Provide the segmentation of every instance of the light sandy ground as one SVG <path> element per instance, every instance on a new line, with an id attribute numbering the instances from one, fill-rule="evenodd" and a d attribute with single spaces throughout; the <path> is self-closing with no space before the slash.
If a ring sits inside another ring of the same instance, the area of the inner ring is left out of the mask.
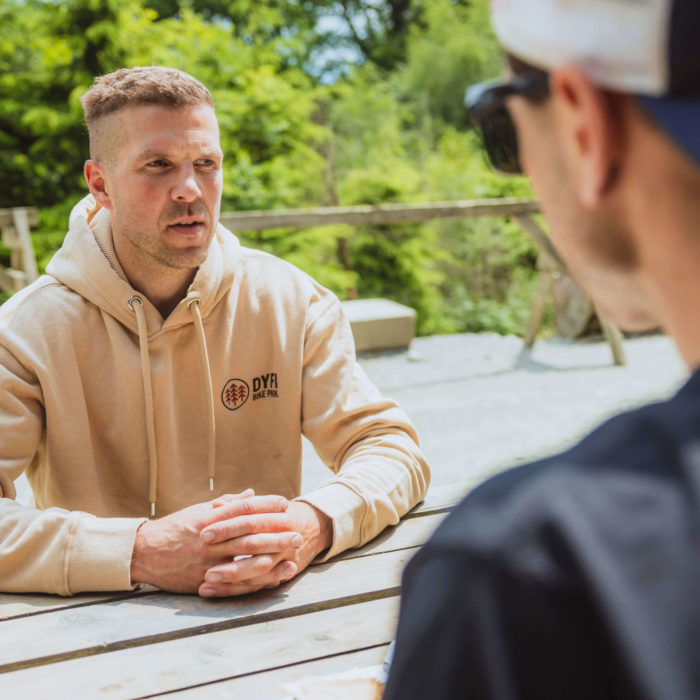
<path id="1" fill-rule="evenodd" d="M 626 409 L 669 396 L 687 379 L 687 371 L 670 340 L 662 334 L 625 340 L 628 365 L 619 368 L 612 364 L 609 347 L 601 341 L 568 341 L 553 339 L 537 341 L 532 351 L 523 352 L 521 339 L 490 334 L 466 334 L 415 339 L 409 352 L 360 357 L 360 364 L 384 393 L 398 401 L 414 421 L 433 472 L 432 485 L 473 482 L 508 466 L 560 450 L 576 441 L 605 418 Z M 329 473 L 307 443 L 304 455 L 304 491 L 327 478 Z"/>
<path id="2" fill-rule="evenodd" d="M 568 446 L 609 415 L 671 394 L 687 377 L 686 369 L 669 339 L 660 335 L 627 340 L 624 345 L 629 360 L 626 367 L 613 367 L 608 346 L 602 342 L 572 342 L 555 339 L 537 341 L 532 352 L 523 352 L 521 339 L 487 334 L 466 334 L 415 339 L 409 352 L 360 357 L 362 367 L 386 395 L 397 399 L 416 425 L 433 471 L 432 485 L 469 483 L 503 468 Z M 331 475 L 307 442 L 304 446 L 304 492 Z M 27 483 L 22 479 L 17 482 L 20 499 L 26 502 L 30 495 Z"/>

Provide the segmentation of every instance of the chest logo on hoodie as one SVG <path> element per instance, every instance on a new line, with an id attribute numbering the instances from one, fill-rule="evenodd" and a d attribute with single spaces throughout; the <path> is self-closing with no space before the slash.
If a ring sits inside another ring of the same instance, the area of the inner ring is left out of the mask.
<path id="1" fill-rule="evenodd" d="M 250 394 L 250 389 L 248 384 L 244 379 L 234 378 L 228 380 L 223 389 L 221 397 L 225 407 L 230 410 L 236 410 L 246 403 Z"/>
<path id="2" fill-rule="evenodd" d="M 253 378 L 253 401 L 265 398 L 278 398 L 278 380 L 276 371 Z"/>

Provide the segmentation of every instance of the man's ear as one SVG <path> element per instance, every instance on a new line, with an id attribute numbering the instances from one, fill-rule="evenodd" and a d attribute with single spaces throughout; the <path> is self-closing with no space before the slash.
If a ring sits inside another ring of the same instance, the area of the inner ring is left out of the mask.
<path id="1" fill-rule="evenodd" d="M 550 85 L 555 115 L 565 151 L 564 155 L 582 204 L 588 207 L 596 206 L 614 186 L 624 151 L 624 145 L 621 112 L 621 97 L 602 90 L 593 84 L 577 66 L 566 66 L 551 72 Z"/>
<path id="2" fill-rule="evenodd" d="M 109 193 L 108 177 L 104 167 L 96 161 L 92 160 L 87 160 L 84 165 L 84 175 L 88 186 L 97 203 L 108 210 L 112 210 L 112 204 L 111 197 Z"/>

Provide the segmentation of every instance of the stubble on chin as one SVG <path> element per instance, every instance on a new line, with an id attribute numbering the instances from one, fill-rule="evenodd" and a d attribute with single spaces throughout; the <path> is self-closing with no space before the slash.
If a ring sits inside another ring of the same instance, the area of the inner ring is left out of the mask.
<path id="1" fill-rule="evenodd" d="M 155 231 L 147 232 L 140 227 L 123 224 L 113 228 L 113 237 L 115 249 L 118 258 L 125 270 L 140 269 L 142 274 L 154 276 L 179 276 L 185 271 L 190 270 L 194 271 L 206 261 L 215 232 L 209 227 L 202 242 L 187 246 L 177 246 L 169 242 L 167 226 L 157 227 Z"/>
<path id="2" fill-rule="evenodd" d="M 160 244 L 157 250 L 152 253 L 155 258 L 165 267 L 169 267 L 175 270 L 192 269 L 196 268 L 202 265 L 207 259 L 214 235 L 214 231 L 209 227 L 202 242 L 191 246 L 176 246 L 167 244 L 167 236 L 160 239 Z"/>

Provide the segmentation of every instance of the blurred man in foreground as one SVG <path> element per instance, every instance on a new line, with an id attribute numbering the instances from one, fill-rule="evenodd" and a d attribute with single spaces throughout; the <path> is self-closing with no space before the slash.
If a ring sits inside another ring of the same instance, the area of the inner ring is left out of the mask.
<path id="1" fill-rule="evenodd" d="M 519 698 L 548 699 L 655 698 L 666 700 L 700 697 L 700 323 L 700 4 L 693 0 L 493 0 L 492 19 L 511 66 L 506 81 L 470 88 L 468 102 L 494 166 L 504 171 L 528 173 L 540 200 L 556 245 L 571 271 L 605 313 L 625 330 L 640 331 L 662 325 L 673 338 L 694 375 L 673 399 L 613 418 L 568 452 L 501 474 L 469 495 L 406 568 L 395 658 L 385 698 Z"/>

